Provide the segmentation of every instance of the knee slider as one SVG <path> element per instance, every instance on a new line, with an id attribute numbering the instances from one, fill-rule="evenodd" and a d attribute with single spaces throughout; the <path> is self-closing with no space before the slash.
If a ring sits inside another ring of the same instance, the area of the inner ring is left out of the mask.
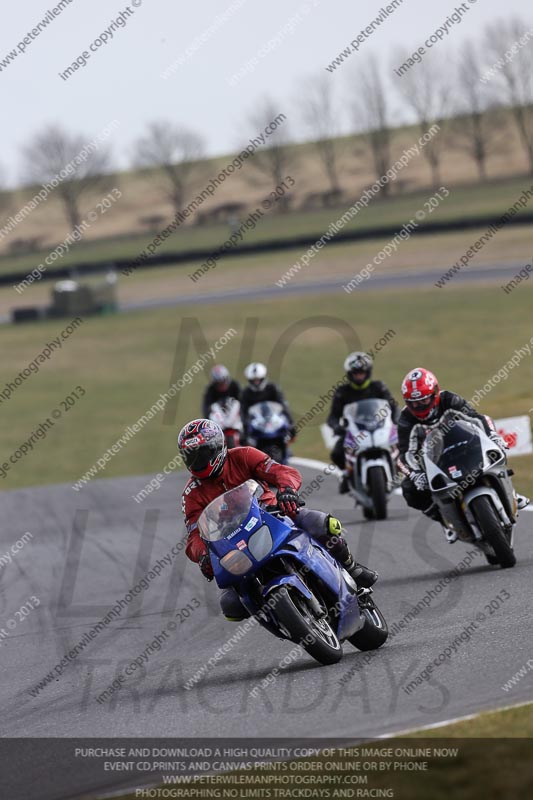
<path id="1" fill-rule="evenodd" d="M 338 537 L 342 535 L 342 523 L 336 518 L 329 514 L 326 519 L 326 533 L 331 536 L 335 536 Z"/>

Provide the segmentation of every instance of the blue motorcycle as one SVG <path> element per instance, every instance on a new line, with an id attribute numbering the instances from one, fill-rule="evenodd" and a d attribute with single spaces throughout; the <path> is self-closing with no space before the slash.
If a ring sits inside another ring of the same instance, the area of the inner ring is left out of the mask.
<path id="1" fill-rule="evenodd" d="M 200 536 L 207 543 L 216 581 L 220 588 L 234 587 L 246 609 L 264 627 L 276 636 L 299 644 L 322 665 L 336 663 L 342 659 L 342 641 L 347 640 L 359 650 L 373 650 L 384 644 L 388 635 L 386 620 L 372 600 L 372 589 L 358 589 L 353 579 L 323 547 L 278 511 L 270 512 L 260 507 L 259 501 L 263 493 L 262 487 L 251 479 L 213 500 L 201 514 L 198 524 Z"/>
<path id="2" fill-rule="evenodd" d="M 248 444 L 255 447 L 268 455 L 274 460 L 282 464 L 287 462 L 288 454 L 288 443 L 290 439 L 290 424 L 284 409 L 280 403 L 269 401 L 264 401 L 251 406 L 248 410 L 248 420 L 246 436 Z"/>

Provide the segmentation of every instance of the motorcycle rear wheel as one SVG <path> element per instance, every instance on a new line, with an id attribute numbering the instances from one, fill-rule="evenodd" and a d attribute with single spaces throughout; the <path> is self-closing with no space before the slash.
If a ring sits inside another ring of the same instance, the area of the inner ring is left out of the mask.
<path id="1" fill-rule="evenodd" d="M 232 433 L 225 435 L 226 443 L 228 449 L 232 449 L 235 447 L 239 446 L 239 436 Z"/>
<path id="2" fill-rule="evenodd" d="M 486 540 L 492 547 L 495 553 L 497 560 L 502 568 L 512 568 L 516 563 L 516 556 L 502 529 L 500 520 L 489 498 L 482 495 L 473 499 L 471 505 L 475 518 L 482 533 Z"/>
<path id="3" fill-rule="evenodd" d="M 327 619 L 319 620 L 315 617 L 312 610 L 307 606 L 305 598 L 296 593 L 292 596 L 285 586 L 274 589 L 270 594 L 270 599 L 276 598 L 273 604 L 274 614 L 290 636 L 291 640 L 299 644 L 318 662 L 325 665 L 336 663 L 342 659 L 343 653 L 342 646 Z"/>

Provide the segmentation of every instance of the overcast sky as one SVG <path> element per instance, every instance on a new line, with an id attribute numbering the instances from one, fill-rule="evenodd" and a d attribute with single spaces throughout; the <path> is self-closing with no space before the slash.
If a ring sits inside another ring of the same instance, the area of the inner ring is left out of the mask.
<path id="1" fill-rule="evenodd" d="M 87 65 L 77 70 L 66 82 L 58 76 L 128 7 L 119 0 L 73 0 L 0 74 L 3 104 L 0 159 L 10 183 L 19 182 L 19 145 L 52 121 L 91 138 L 115 118 L 121 123 L 113 139 L 118 162 L 126 167 L 135 140 L 151 120 L 168 118 L 202 132 L 212 155 L 231 151 L 243 141 L 244 122 L 260 98 L 269 93 L 287 116 L 296 134 L 302 133 L 294 100 L 301 80 L 312 75 L 328 75 L 341 97 L 346 96 L 351 73 L 372 53 L 377 53 L 389 66 L 391 52 L 401 44 L 414 51 L 461 4 L 446 0 L 406 0 L 332 75 L 324 69 L 379 13 L 387 2 L 343 0 L 206 0 L 190 3 L 177 0 L 131 0 L 126 25 L 116 30 L 108 44 L 91 53 Z M 486 23 L 512 14 L 533 17 L 525 0 L 467 0 L 468 10 L 461 24 L 452 26 L 444 43 L 435 48 L 444 51 L 479 33 Z M 4 3 L 0 40 L 0 63 L 56 4 L 47 0 L 29 0 L 19 3 Z M 260 59 L 254 69 L 234 85 L 229 82 L 253 57 Z M 187 48 L 203 33 L 207 40 L 195 53 L 186 58 Z M 282 41 L 268 53 L 259 57 L 257 52 L 278 34 Z M 160 75 L 181 57 L 186 59 L 166 81 Z M 227 22 L 215 18 L 227 11 Z"/>

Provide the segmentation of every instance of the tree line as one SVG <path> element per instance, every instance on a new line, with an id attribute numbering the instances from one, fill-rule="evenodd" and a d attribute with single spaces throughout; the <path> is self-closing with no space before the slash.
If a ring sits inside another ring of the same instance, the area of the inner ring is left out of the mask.
<path id="1" fill-rule="evenodd" d="M 343 191 L 338 159 L 346 152 L 361 163 L 371 160 L 373 173 L 379 179 L 394 162 L 393 149 L 398 126 L 415 123 L 423 137 L 436 123 L 441 129 L 423 149 L 432 186 L 442 184 L 442 161 L 446 152 L 461 152 L 475 164 L 480 181 L 487 180 L 491 157 L 509 153 L 511 132 L 519 140 L 529 174 L 533 174 L 533 26 L 518 17 L 487 25 L 477 41 L 465 40 L 453 54 L 431 53 L 400 76 L 393 67 L 408 60 L 408 48 L 397 48 L 391 58 L 375 54 L 349 74 L 342 95 L 329 74 L 301 81 L 290 115 L 301 120 L 324 180 L 324 196 L 338 197 Z M 155 182 L 160 193 L 176 213 L 185 207 L 203 181 L 209 180 L 209 163 L 206 159 L 206 143 L 202 134 L 169 119 L 151 122 L 133 148 L 131 166 L 141 170 L 147 181 Z M 45 184 L 54 178 L 80 151 L 86 139 L 53 124 L 36 135 L 22 149 L 26 185 Z M 101 147 L 56 187 L 54 195 L 62 204 L 67 223 L 74 229 L 81 219 L 80 206 L 85 195 L 108 190 L 115 165 L 111 148 Z M 299 151 L 289 123 L 285 122 L 247 162 L 245 178 L 251 185 L 274 187 L 298 168 Z M 263 98 L 247 121 L 251 136 L 264 129 L 280 111 L 273 99 Z M 345 120 L 349 115 L 351 132 L 360 136 L 359 143 L 354 149 L 353 139 L 339 139 Z M 0 172 L 0 205 L 5 211 L 10 198 Z M 529 29 L 532 37 L 525 45 L 517 45 Z M 403 113 L 396 108 L 401 100 Z"/>

